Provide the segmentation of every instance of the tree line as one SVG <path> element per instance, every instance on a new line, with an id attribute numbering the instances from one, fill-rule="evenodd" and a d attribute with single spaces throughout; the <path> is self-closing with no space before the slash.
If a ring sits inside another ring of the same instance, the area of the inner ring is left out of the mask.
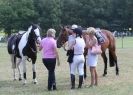
<path id="1" fill-rule="evenodd" d="M 0 3 L 0 29 L 4 29 L 5 33 L 9 35 L 14 32 L 16 32 L 19 30 L 26 30 L 32 22 L 33 23 L 38 23 L 43 31 L 47 30 L 49 28 L 54 28 L 59 31 L 61 25 L 69 25 L 76 24 L 80 25 L 84 27 L 88 27 L 90 26 L 108 29 L 112 31 L 116 30 L 119 31 L 129 30 L 132 31 L 133 27 L 133 0 L 1 0 Z"/>

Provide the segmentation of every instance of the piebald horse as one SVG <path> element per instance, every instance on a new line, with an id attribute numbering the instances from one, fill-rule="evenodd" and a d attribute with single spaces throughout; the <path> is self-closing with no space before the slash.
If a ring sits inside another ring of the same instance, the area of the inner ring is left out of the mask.
<path id="1" fill-rule="evenodd" d="M 107 30 L 103 29 L 101 29 L 102 34 L 104 35 L 105 41 L 102 45 L 101 43 L 101 48 L 102 52 L 101 56 L 102 56 L 104 63 L 104 71 L 103 76 L 106 76 L 107 74 L 107 60 L 106 51 L 108 48 L 109 52 L 109 57 L 110 67 L 116 66 L 116 75 L 119 75 L 119 70 L 117 62 L 116 50 L 115 39 L 111 32 Z M 59 36 L 57 40 L 57 47 L 60 48 L 68 41 L 68 37 L 70 34 L 72 30 L 71 31 L 70 27 L 66 27 L 68 26 L 62 28 L 60 34 L 59 32 Z M 86 78 L 86 62 L 85 60 L 84 69 L 84 78 Z M 86 56 L 88 51 L 87 50 L 86 48 L 84 54 Z M 85 35 L 84 31 L 83 34 L 84 35 Z"/>
<path id="2" fill-rule="evenodd" d="M 16 79 L 15 70 L 17 65 L 19 73 L 19 80 L 23 79 L 23 84 L 26 84 L 27 83 L 26 78 L 27 80 L 26 75 L 26 60 L 30 58 L 32 62 L 33 79 L 33 81 L 36 85 L 37 81 L 36 76 L 36 65 L 35 65 L 37 57 L 37 50 L 36 43 L 40 43 L 41 39 L 40 34 L 39 26 L 35 24 L 31 25 L 28 29 L 28 30 L 21 34 L 17 33 L 19 34 L 10 35 L 12 36 L 9 38 L 7 47 L 8 49 L 8 53 L 10 54 L 11 58 L 12 66 L 14 75 L 14 79 Z M 23 68 L 22 67 L 23 74 L 21 71 L 20 64 L 21 64 Z M 18 63 L 16 59 L 16 57 L 18 59 Z"/>

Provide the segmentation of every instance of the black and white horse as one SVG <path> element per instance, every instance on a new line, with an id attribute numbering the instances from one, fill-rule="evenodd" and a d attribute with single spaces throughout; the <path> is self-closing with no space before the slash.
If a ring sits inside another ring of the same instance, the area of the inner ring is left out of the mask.
<path id="1" fill-rule="evenodd" d="M 33 77 L 33 81 L 36 85 L 37 82 L 36 77 L 36 65 L 35 65 L 37 57 L 37 52 L 36 43 L 40 43 L 41 40 L 39 27 L 36 25 L 35 24 L 31 25 L 28 29 L 28 31 L 23 32 L 25 33 L 19 34 L 20 33 L 12 35 L 9 39 L 8 42 L 8 52 L 11 56 L 11 60 L 14 74 L 14 79 L 16 79 L 15 72 L 16 67 L 18 68 L 19 74 L 19 80 L 23 79 L 24 81 L 23 80 L 24 84 L 28 83 L 26 81 L 26 60 L 30 58 L 32 62 Z M 22 64 L 23 75 L 22 76 L 20 65 Z M 16 59 L 17 57 L 18 61 Z"/>

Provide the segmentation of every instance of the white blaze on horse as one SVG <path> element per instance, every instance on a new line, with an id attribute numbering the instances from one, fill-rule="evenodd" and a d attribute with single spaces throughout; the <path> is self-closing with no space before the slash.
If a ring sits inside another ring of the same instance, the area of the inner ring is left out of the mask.
<path id="1" fill-rule="evenodd" d="M 11 55 L 11 59 L 14 76 L 14 79 L 16 79 L 15 70 L 17 66 L 19 73 L 19 80 L 23 79 L 24 84 L 26 84 L 26 60 L 30 58 L 32 62 L 33 77 L 33 81 L 36 85 L 37 82 L 36 77 L 36 65 L 35 65 L 37 57 L 37 50 L 36 43 L 40 43 L 41 39 L 40 35 L 40 31 L 38 25 L 32 24 L 34 25 L 31 25 L 28 29 L 28 31 L 23 32 L 25 33 L 19 34 L 15 34 L 10 37 L 8 41 L 8 53 Z M 20 65 L 21 64 L 22 64 L 23 70 L 23 78 L 22 75 Z M 18 61 L 17 63 L 16 59 L 17 57 Z"/>

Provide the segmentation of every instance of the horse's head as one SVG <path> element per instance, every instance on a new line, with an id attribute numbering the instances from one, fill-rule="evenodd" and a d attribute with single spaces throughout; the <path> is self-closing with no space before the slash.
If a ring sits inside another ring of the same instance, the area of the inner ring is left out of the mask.
<path id="1" fill-rule="evenodd" d="M 29 36 L 29 38 L 36 39 L 34 40 L 38 43 L 40 43 L 41 39 L 40 34 L 40 29 L 38 25 L 34 24 L 30 26 L 28 30 L 30 38 Z"/>
<path id="2" fill-rule="evenodd" d="M 68 28 L 70 27 L 62 27 L 60 32 L 59 35 L 58 39 L 57 40 L 57 48 L 61 48 L 68 40 L 68 37 L 71 32 L 72 31 Z"/>

